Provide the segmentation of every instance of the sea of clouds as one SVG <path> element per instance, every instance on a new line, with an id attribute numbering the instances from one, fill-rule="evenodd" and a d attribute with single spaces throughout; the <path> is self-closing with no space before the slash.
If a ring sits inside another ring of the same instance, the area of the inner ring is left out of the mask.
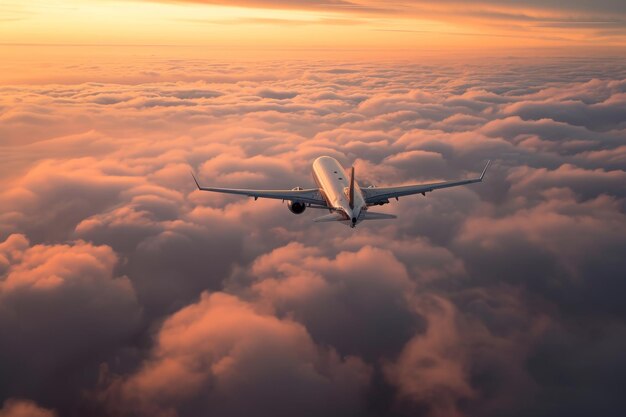
<path id="1" fill-rule="evenodd" d="M 463 62 L 268 61 L 260 63 L 205 60 L 155 59 L 94 69 L 87 64 L 71 69 L 80 80 L 0 86 L 0 395 L 0 416 L 413 416 L 621 416 L 626 403 L 622 390 L 626 380 L 626 64 L 624 58 L 508 58 Z M 332 155 L 347 167 L 355 165 L 357 180 L 364 186 L 422 182 L 476 176 L 488 158 L 494 161 L 483 183 L 404 198 L 379 210 L 399 215 L 398 221 L 364 222 L 353 230 L 339 224 L 314 224 L 315 209 L 296 217 L 282 203 L 198 192 L 189 173 L 193 168 L 204 185 L 255 188 L 312 187 L 310 164 L 319 155 Z"/>

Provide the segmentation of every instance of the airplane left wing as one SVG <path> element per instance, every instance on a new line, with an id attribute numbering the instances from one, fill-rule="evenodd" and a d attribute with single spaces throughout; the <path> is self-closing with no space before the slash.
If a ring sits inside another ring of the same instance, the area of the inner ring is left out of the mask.
<path id="1" fill-rule="evenodd" d="M 199 184 L 192 172 L 192 176 L 199 190 L 222 193 L 241 195 L 252 197 L 256 199 L 261 198 L 277 199 L 282 200 L 296 201 L 315 206 L 327 208 L 327 204 L 320 191 L 318 188 L 310 189 L 276 190 L 264 190 L 242 189 L 221 188 L 213 187 L 204 187 Z"/>
<path id="2" fill-rule="evenodd" d="M 423 194 L 438 189 L 446 188 L 474 183 L 482 181 L 491 161 L 488 161 L 480 176 L 480 177 L 470 179 L 426 184 L 411 185 L 391 187 L 369 188 L 362 189 L 362 192 L 367 205 L 387 204 L 389 198 L 396 198 L 416 194 Z"/>

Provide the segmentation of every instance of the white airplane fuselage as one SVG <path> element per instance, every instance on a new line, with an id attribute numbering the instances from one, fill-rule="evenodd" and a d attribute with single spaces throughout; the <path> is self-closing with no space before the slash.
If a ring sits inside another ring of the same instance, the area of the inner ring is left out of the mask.
<path id="1" fill-rule="evenodd" d="M 358 184 L 354 180 L 354 186 L 352 204 L 350 204 L 349 190 L 351 177 L 347 175 L 344 169 L 335 158 L 327 156 L 318 157 L 313 163 L 312 168 L 313 177 L 319 188 L 330 209 L 345 214 L 347 220 L 353 228 L 360 220 L 361 211 L 368 209 L 366 203 Z"/>

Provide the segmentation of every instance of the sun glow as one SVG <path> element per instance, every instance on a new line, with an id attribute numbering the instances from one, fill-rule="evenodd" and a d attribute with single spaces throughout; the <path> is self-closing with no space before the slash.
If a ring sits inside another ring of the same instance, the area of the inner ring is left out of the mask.
<path id="1" fill-rule="evenodd" d="M 431 48 L 470 48 L 556 46 L 593 43 L 595 38 L 583 30 L 573 30 L 554 16 L 544 13 L 548 21 L 540 20 L 540 24 L 519 22 L 514 25 L 507 21 L 509 15 L 499 10 L 477 9 L 464 18 L 449 4 L 432 5 L 427 9 L 409 9 L 365 12 L 361 9 L 323 8 L 308 10 L 287 9 L 288 3 L 281 3 L 285 8 L 261 8 L 264 2 L 252 2 L 256 7 L 233 7 L 187 1 L 179 2 L 97 0 L 34 0 L 26 3 L 10 2 L 0 7 L 0 37 L 2 44 L 143 45 L 191 45 L 218 48 L 278 49 L 283 48 L 380 48 L 384 49 Z M 624 45 L 619 30 L 615 36 L 603 39 L 602 45 Z M 528 11 L 523 20 L 537 20 L 540 16 Z M 489 23 L 488 19 L 495 15 L 503 21 Z M 510 12 L 511 19 L 519 15 Z M 250 5 L 244 1 L 240 6 Z"/>

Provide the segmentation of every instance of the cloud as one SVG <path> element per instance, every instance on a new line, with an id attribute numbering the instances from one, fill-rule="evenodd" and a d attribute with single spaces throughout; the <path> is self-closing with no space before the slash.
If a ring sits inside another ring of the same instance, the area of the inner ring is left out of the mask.
<path id="1" fill-rule="evenodd" d="M 357 355 L 373 360 L 396 350 L 422 322 L 411 312 L 410 303 L 414 285 L 411 281 L 405 268 L 391 252 L 372 247 L 366 246 L 355 252 L 341 252 L 333 259 L 323 256 L 318 249 L 291 243 L 258 258 L 250 268 L 254 281 L 249 287 L 263 303 L 269 303 L 278 315 L 290 315 L 304 324 L 316 340 L 335 347 L 344 355 Z"/>
<path id="2" fill-rule="evenodd" d="M 562 309 L 578 311 L 585 314 L 618 312 L 622 310 L 621 304 L 612 294 L 621 290 L 621 283 L 616 272 L 622 270 L 625 265 L 618 254 L 626 247 L 624 236 L 624 214 L 617 200 L 604 194 L 586 202 L 578 201 L 570 190 L 552 189 L 544 192 L 543 199 L 531 208 L 522 208 L 500 219 L 476 218 L 467 222 L 464 229 L 458 236 L 460 245 L 472 255 L 465 257 L 469 269 L 476 268 L 481 271 L 482 279 L 497 281 L 508 280 L 533 288 L 544 297 L 554 300 Z M 569 291 L 560 291 L 565 286 Z M 584 297 L 585 303 L 579 303 Z M 501 263 L 504 258 L 509 261 Z"/>
<path id="3" fill-rule="evenodd" d="M 276 1 L 258 0 L 242 0 L 235 3 L 228 3 L 218 0 L 182 0 L 183 2 L 216 5 L 225 5 L 239 7 L 282 9 L 325 10 L 353 12 L 373 12 L 385 10 L 384 6 L 379 7 L 370 5 L 357 1 L 335 0 L 331 0 L 323 2 L 317 1 L 293 0 L 280 0 Z"/>
<path id="4" fill-rule="evenodd" d="M 624 177 L 623 62 L 618 59 L 493 57 L 465 63 L 428 59 L 418 63 L 292 61 L 248 63 L 155 58 L 149 67 L 139 61 L 78 66 L 58 84 L 3 86 L 0 95 L 0 241 L 0 363 L 7 376 L 0 382 L 0 398 L 26 398 L 61 415 L 133 415 L 259 414 L 402 415 L 551 415 L 593 410 L 602 398 L 604 416 L 620 415 L 624 402 L 617 388 L 626 370 L 620 356 L 625 345 L 622 273 L 626 247 Z M 282 203 L 198 192 L 188 171 L 194 170 L 203 184 L 235 187 L 286 188 L 315 186 L 310 173 L 311 160 L 323 154 L 334 156 L 346 167 L 354 165 L 359 183 L 379 186 L 475 176 L 488 158 L 494 161 L 484 183 L 411 197 L 377 209 L 400 216 L 395 222 L 367 222 L 353 230 L 333 224 L 313 224 L 314 208 L 296 217 Z"/>
<path id="5" fill-rule="evenodd" d="M 31 401 L 23 400 L 9 399 L 4 401 L 2 409 L 0 409 L 0 417 L 55 417 L 56 413 L 50 410 L 38 406 Z"/>
<path id="6" fill-rule="evenodd" d="M 183 404 L 195 405 L 195 413 L 216 413 L 226 416 L 234 416 L 262 411 L 265 415 L 291 415 L 296 408 L 306 415 L 343 415 L 347 412 L 352 413 L 364 403 L 360 393 L 368 382 L 370 370 L 360 359 L 353 357 L 342 359 L 334 352 L 316 346 L 303 326 L 290 320 L 280 320 L 273 316 L 256 311 L 254 307 L 229 295 L 218 293 L 204 293 L 198 302 L 186 307 L 170 317 L 159 331 L 155 347 L 150 357 L 136 374 L 123 379 L 114 379 L 103 395 L 104 400 L 115 415 L 170 415 Z"/>
<path id="7" fill-rule="evenodd" d="M 235 3 L 227 3 L 217 0 L 182 0 L 190 3 L 235 5 L 241 7 L 296 9 L 326 9 L 351 13 L 360 12 L 398 13 L 402 11 L 420 10 L 424 8 L 438 9 L 432 2 L 416 0 L 402 1 L 392 5 L 379 1 L 356 0 L 350 1 L 335 0 L 331 1 L 314 1 L 288 0 L 275 1 L 261 0 L 246 0 Z M 482 1 L 469 10 L 482 10 L 485 15 L 489 15 L 526 20 L 532 19 L 531 15 L 519 12 L 518 10 L 536 9 L 553 12 L 558 11 L 611 12 L 619 14 L 626 13 L 626 9 L 619 1 L 611 0 L 605 0 L 598 2 L 597 7 L 590 7 L 586 1 L 576 1 L 570 2 L 565 6 L 561 3 L 554 0 L 543 2 L 533 0 L 527 1 L 522 5 L 514 1 L 498 0 Z M 454 1 L 447 1 L 443 4 L 454 4 Z"/>
<path id="8" fill-rule="evenodd" d="M 268 89 L 262 89 L 257 92 L 257 95 L 263 98 L 280 99 L 291 99 L 297 96 L 298 94 L 297 92 L 287 91 L 280 91 Z"/>
<path id="9" fill-rule="evenodd" d="M 130 280 L 124 276 L 115 276 L 113 271 L 119 259 L 109 246 L 96 246 L 80 241 L 71 244 L 33 245 L 22 235 L 12 235 L 0 245 L 0 324 L 2 343 L 0 358 L 4 377 L 0 386 L 1 396 L 27 396 L 40 395 L 45 401 L 75 401 L 73 388 L 54 383 L 59 379 L 72 380 L 78 377 L 84 369 L 97 369 L 98 359 L 125 343 L 137 329 L 140 322 L 141 310 Z M 16 404 L 18 410 L 27 406 Z"/>
<path id="10" fill-rule="evenodd" d="M 460 347 L 459 332 L 455 329 L 454 318 L 454 307 L 447 301 L 434 299 L 435 309 L 429 316 L 429 327 L 425 334 L 415 337 L 407 343 L 396 362 L 387 366 L 386 370 L 388 378 L 399 388 L 399 395 L 409 397 L 415 401 L 428 403 L 429 414 L 435 416 L 449 416 L 462 415 L 456 408 L 456 403 L 464 399 L 472 398 L 475 394 L 468 380 L 463 351 Z"/>
<path id="11" fill-rule="evenodd" d="M 559 2 L 555 0 L 543 1 L 530 0 L 524 2 L 505 0 L 490 0 L 470 3 L 454 1 L 435 2 L 420 0 L 407 0 L 391 3 L 378 0 L 328 1 L 292 1 L 244 0 L 233 2 L 226 2 L 218 0 L 181 0 L 180 3 L 211 6 L 218 5 L 258 9 L 275 9 L 330 13 L 339 17 L 325 22 L 331 24 L 352 25 L 359 19 L 368 21 L 372 31 L 379 32 L 419 33 L 436 37 L 466 38 L 471 37 L 522 39 L 532 42 L 567 44 L 593 44 L 599 41 L 623 43 L 626 25 L 626 9 L 618 0 L 603 0 L 592 6 L 586 1 Z M 299 20 L 254 18 L 240 21 L 226 20 L 221 23 L 259 23 L 279 25 L 304 25 L 311 21 Z M 445 31 L 433 29 L 431 24 L 424 26 L 424 22 L 443 22 L 453 29 Z M 415 30 L 416 25 L 407 24 L 408 19 L 419 19 L 417 26 L 426 29 Z"/>

